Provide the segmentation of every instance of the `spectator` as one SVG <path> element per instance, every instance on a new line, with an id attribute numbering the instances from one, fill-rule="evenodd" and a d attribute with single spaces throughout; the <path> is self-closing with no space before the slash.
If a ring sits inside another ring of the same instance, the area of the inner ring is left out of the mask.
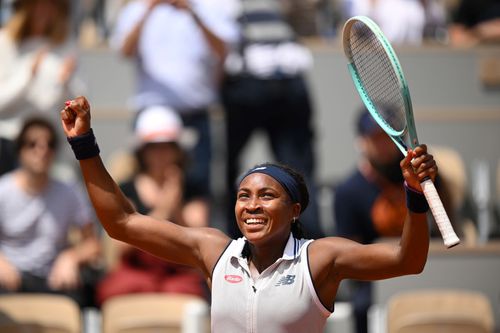
<path id="1" fill-rule="evenodd" d="M 461 0 L 454 13 L 449 29 L 450 43 L 455 46 L 464 46 L 462 47 L 473 46 L 482 43 L 496 43 L 500 42 L 500 1 L 496 0 Z"/>
<path id="2" fill-rule="evenodd" d="M 227 163 L 227 178 L 229 197 L 227 220 L 229 236 L 236 237 L 241 235 L 233 222 L 234 214 L 233 208 L 236 198 L 236 179 L 240 171 L 239 161 L 242 153 L 251 136 L 258 130 L 264 131 L 269 138 L 272 151 L 279 162 L 289 165 L 304 174 L 312 194 L 309 208 L 304 213 L 303 218 L 308 238 L 318 238 L 323 234 L 319 225 L 318 211 L 315 196 L 314 176 L 315 158 L 313 149 L 314 131 L 312 124 L 313 110 L 308 88 L 304 75 L 312 67 L 312 57 L 309 51 L 297 42 L 295 33 L 285 21 L 277 2 L 273 0 L 261 1 L 253 5 L 251 0 L 235 0 L 234 5 L 234 20 L 239 23 L 240 41 L 230 52 L 225 63 L 225 75 L 221 92 L 226 121 Z"/>
<path id="3" fill-rule="evenodd" d="M 132 179 L 121 184 L 121 189 L 138 211 L 162 220 L 168 220 L 184 226 L 199 227 L 208 226 L 209 211 L 207 202 L 193 195 L 192 191 L 185 186 L 185 168 L 188 162 L 180 142 L 183 128 L 181 118 L 173 110 L 159 106 L 152 106 L 141 112 L 137 119 L 136 136 L 138 143 L 136 154 L 140 170 Z M 119 262 L 100 283 L 98 289 L 98 300 L 101 305 L 110 297 L 122 294 L 142 292 L 168 292 L 193 294 L 202 297 L 207 297 L 207 289 L 201 275 L 190 268 L 165 261 L 122 242 L 117 243 Z"/>
<path id="4" fill-rule="evenodd" d="M 77 61 L 75 48 L 69 37 L 70 30 L 69 23 L 69 0 L 18 0 L 13 2 L 14 12 L 6 24 L 0 31 L 0 98 L 0 130 L 1 136 L 12 140 L 16 135 L 23 120 L 26 115 L 36 113 L 43 114 L 54 120 L 58 124 L 58 112 L 63 101 L 71 97 L 83 89 L 82 83 L 74 75 Z"/>
<path id="5" fill-rule="evenodd" d="M 360 153 L 360 159 L 357 167 L 351 175 L 336 187 L 334 208 L 336 235 L 352 239 L 363 244 L 371 244 L 380 238 L 389 237 L 401 237 L 407 211 L 405 204 L 403 177 L 400 166 L 400 162 L 403 156 L 391 139 L 378 125 L 364 107 L 358 115 L 357 123 L 358 145 Z M 350 295 L 354 310 L 356 333 L 367 332 L 367 312 L 372 303 L 371 282 L 353 280 L 349 283 Z M 448 198 L 440 187 L 439 182 L 435 182 L 447 211 L 450 206 Z"/>
<path id="6" fill-rule="evenodd" d="M 347 18 L 358 15 L 368 16 L 378 24 L 390 42 L 394 44 L 407 44 L 420 45 L 422 42 L 426 20 L 425 13 L 424 0 L 344 0 L 344 16 Z"/>
<path id="7" fill-rule="evenodd" d="M 188 3 L 186 0 L 136 0 L 128 3 L 119 14 L 111 43 L 122 55 L 134 59 L 137 71 L 137 89 L 133 102 L 136 115 L 149 106 L 162 105 L 175 109 L 181 116 L 185 126 L 196 132 L 197 142 L 190 152 L 191 159 L 197 161 L 189 167 L 187 179 L 198 193 L 208 196 L 210 192 L 211 137 L 209 118 L 209 110 L 216 100 L 217 94 L 217 84 L 221 63 L 225 56 L 225 42 L 230 42 L 235 34 L 232 21 L 226 18 L 224 5 L 207 0 L 195 0 Z"/>
<path id="8" fill-rule="evenodd" d="M 80 42 L 86 46 L 95 46 L 101 43 L 105 43 L 108 37 L 109 31 L 106 19 L 106 4 L 107 0 L 88 0 L 84 1 L 78 0 L 71 0 L 72 18 L 72 30 L 74 35 L 78 37 Z M 86 33 L 85 27 L 92 29 L 95 35 L 91 36 L 95 39 L 91 41 L 86 40 L 86 36 L 81 35 Z"/>
<path id="9" fill-rule="evenodd" d="M 57 140 L 55 128 L 46 118 L 29 118 L 24 124 L 16 142 L 20 166 L 15 170 L 2 176 L 0 180 L 0 293 L 22 292 L 55 293 L 65 294 L 75 299 L 82 307 L 93 306 L 93 281 L 97 278 L 92 274 L 91 264 L 96 263 L 100 255 L 100 246 L 96 236 L 90 208 L 81 194 L 75 187 L 51 178 L 49 173 L 56 154 Z M 70 232 L 81 240 L 75 244 L 71 244 L 68 239 Z"/>

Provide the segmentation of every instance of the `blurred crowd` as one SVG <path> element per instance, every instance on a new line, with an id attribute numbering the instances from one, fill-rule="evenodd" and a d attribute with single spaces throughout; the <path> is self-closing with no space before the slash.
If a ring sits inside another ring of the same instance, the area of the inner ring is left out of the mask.
<path id="1" fill-rule="evenodd" d="M 343 23 L 350 17 L 357 15 L 369 16 L 380 25 L 392 43 L 419 45 L 426 42 L 460 46 L 469 46 L 484 42 L 499 42 L 498 1 L 492 0 L 331 0 L 273 0 L 280 8 L 280 12 L 299 38 L 319 38 L 334 39 L 341 33 Z M 129 0 L 69 0 L 70 34 L 85 46 L 106 46 L 113 31 L 121 9 Z M 17 0 L 1 0 L 0 5 L 0 23 L 4 26 L 13 12 L 12 5 Z"/>
<path id="2" fill-rule="evenodd" d="M 63 293 L 73 297 L 83 307 L 98 307 L 115 295 L 140 292 L 172 292 L 193 294 L 209 300 L 209 293 L 200 275 L 188 268 L 162 262 L 147 254 L 110 240 L 101 231 L 74 172 L 74 159 L 59 131 L 59 111 L 67 100 L 86 93 L 85 83 L 76 74 L 80 48 L 89 46 L 109 48 L 134 63 L 136 78 L 131 129 L 132 144 L 123 138 L 125 153 L 120 160 L 122 171 L 118 180 L 123 191 L 138 210 L 189 227 L 209 226 L 212 214 L 211 170 L 213 149 L 226 151 L 225 230 L 234 238 L 240 235 L 233 221 L 234 185 L 240 173 L 240 158 L 252 134 L 259 130 L 267 134 L 274 159 L 294 167 L 303 173 L 313 194 L 310 206 L 303 216 L 306 235 L 313 238 L 326 235 L 320 224 L 316 195 L 313 115 L 314 106 L 304 75 L 314 66 L 310 51 L 302 41 L 309 39 L 333 40 L 341 35 L 342 23 L 351 16 L 366 15 L 379 24 L 392 43 L 403 45 L 439 44 L 461 47 L 500 42 L 500 0 L 129 0 L 1 0 L 0 8 L 0 293 L 25 292 Z M 393 222 L 406 212 L 388 213 L 396 200 L 403 198 L 397 151 L 387 151 L 387 137 L 363 116 L 359 116 L 358 127 L 363 163 L 338 189 L 340 194 L 335 205 L 338 234 L 368 243 L 385 236 L 397 236 L 402 229 Z M 224 147 L 214 147 L 208 112 L 216 106 L 222 106 L 225 123 Z M 367 186 L 364 206 L 348 210 L 356 189 Z M 361 314 L 369 307 L 370 297 L 359 298 Z M 363 319 L 360 313 L 358 331 L 363 333 Z M 374 205 L 383 216 L 371 215 Z M 453 215 L 462 207 L 448 208 Z M 442 195 L 446 198 L 446 185 L 442 185 Z M 348 224 L 353 220 L 359 221 L 360 225 Z"/>

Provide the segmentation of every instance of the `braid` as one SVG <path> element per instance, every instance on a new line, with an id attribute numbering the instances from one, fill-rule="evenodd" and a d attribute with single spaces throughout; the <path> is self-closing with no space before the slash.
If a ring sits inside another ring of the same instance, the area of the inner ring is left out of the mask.
<path id="1" fill-rule="evenodd" d="M 304 238 L 304 233 L 301 222 L 298 220 L 295 221 L 295 222 L 291 224 L 291 230 L 292 234 L 296 239 L 300 239 Z"/>

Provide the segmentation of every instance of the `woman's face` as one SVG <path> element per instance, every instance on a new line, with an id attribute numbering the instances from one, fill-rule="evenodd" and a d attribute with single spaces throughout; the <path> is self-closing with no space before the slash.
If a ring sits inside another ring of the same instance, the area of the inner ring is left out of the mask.
<path id="1" fill-rule="evenodd" d="M 19 155 L 20 163 L 24 169 L 34 174 L 48 174 L 54 158 L 55 156 L 55 140 L 52 136 L 50 131 L 44 127 L 38 126 L 33 126 L 25 133 Z"/>
<path id="2" fill-rule="evenodd" d="M 235 207 L 235 213 L 238 225 L 243 235 L 253 244 L 263 243 L 271 240 L 288 238 L 291 227 L 291 223 L 294 217 L 298 216 L 300 209 L 300 204 L 292 204 L 288 195 L 281 185 L 270 176 L 260 173 L 254 173 L 247 176 L 241 183 L 237 195 L 237 199 Z"/>
<path id="3" fill-rule="evenodd" d="M 50 0 L 35 0 L 30 14 L 32 34 L 37 35 L 43 35 L 47 33 L 51 26 L 58 18 L 60 14 L 60 9 L 56 6 L 58 1 Z"/>
<path id="4" fill-rule="evenodd" d="M 180 149 L 175 143 L 155 143 L 147 144 L 143 149 L 142 156 L 148 173 L 154 175 L 163 175 L 167 167 L 174 165 L 180 165 L 182 158 L 182 153 Z"/>

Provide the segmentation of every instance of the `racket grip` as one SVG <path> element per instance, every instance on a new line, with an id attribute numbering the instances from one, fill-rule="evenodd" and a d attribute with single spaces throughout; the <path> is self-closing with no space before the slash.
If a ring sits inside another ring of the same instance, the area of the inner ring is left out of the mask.
<path id="1" fill-rule="evenodd" d="M 422 182 L 421 186 L 432 213 L 442 237 L 445 245 L 448 248 L 450 248 L 461 243 L 453 228 L 436 189 L 434 184 L 431 179 L 427 179 Z"/>

